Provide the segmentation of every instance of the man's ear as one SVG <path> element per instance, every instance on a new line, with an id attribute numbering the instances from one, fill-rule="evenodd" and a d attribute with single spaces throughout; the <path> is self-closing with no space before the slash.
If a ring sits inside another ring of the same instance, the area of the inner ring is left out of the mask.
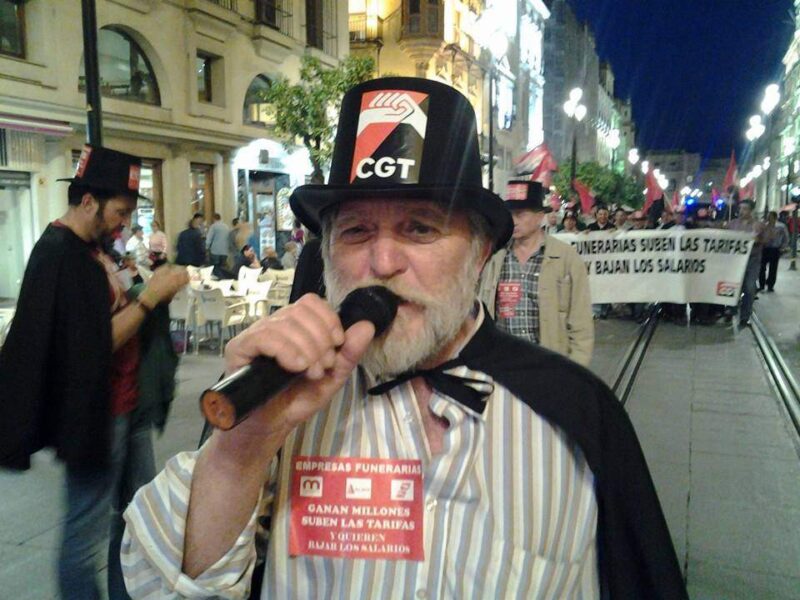
<path id="1" fill-rule="evenodd" d="M 89 192 L 85 192 L 81 199 L 80 207 L 87 212 L 92 212 L 98 203 L 94 196 Z"/>

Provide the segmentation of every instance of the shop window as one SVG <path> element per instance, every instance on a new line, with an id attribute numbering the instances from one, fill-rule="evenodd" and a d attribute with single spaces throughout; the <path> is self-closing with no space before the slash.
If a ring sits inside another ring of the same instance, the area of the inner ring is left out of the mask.
<path id="1" fill-rule="evenodd" d="M 101 96 L 154 105 L 160 105 L 160 95 L 156 78 L 150 63 L 140 46 L 126 33 L 112 27 L 105 27 L 98 32 L 98 58 Z M 79 91 L 85 92 L 86 81 L 84 60 L 82 56 L 79 78 Z"/>
<path id="2" fill-rule="evenodd" d="M 214 166 L 209 164 L 191 163 L 191 206 L 190 210 L 191 214 L 200 213 L 204 215 L 206 222 L 210 223 L 215 210 L 214 193 Z"/>
<path id="3" fill-rule="evenodd" d="M 23 58 L 25 54 L 25 29 L 24 6 L 19 2 L 14 2 L 10 0 L 0 0 L 0 54 L 4 54 L 13 56 Z"/>
<path id="4" fill-rule="evenodd" d="M 243 111 L 243 123 L 262 127 L 274 125 L 275 119 L 274 108 L 272 104 L 266 103 L 263 99 L 263 94 L 271 87 L 271 81 L 266 75 L 258 75 L 252 81 L 246 93 Z"/>

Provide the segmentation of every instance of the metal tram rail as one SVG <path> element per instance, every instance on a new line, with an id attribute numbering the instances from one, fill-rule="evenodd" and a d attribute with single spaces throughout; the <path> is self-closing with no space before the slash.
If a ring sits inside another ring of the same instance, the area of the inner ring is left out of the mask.
<path id="1" fill-rule="evenodd" d="M 629 397 L 638 373 L 652 339 L 660 318 L 661 308 L 659 304 L 654 304 L 650 309 L 649 315 L 639 329 L 637 336 L 630 345 L 625 355 L 612 385 L 612 390 L 619 399 L 622 405 L 625 405 Z"/>
<path id="2" fill-rule="evenodd" d="M 791 371 L 773 340 L 762 323 L 754 312 L 751 318 L 751 328 L 771 383 L 777 394 L 783 402 L 798 437 L 800 437 L 800 388 Z"/>

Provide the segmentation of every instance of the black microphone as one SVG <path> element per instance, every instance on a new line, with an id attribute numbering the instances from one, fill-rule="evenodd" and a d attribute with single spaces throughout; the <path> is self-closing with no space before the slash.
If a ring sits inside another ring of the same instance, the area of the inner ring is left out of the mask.
<path id="1" fill-rule="evenodd" d="M 229 430 L 246 418 L 251 411 L 263 404 L 280 392 L 303 373 L 291 373 L 280 367 L 274 358 L 259 355 L 250 363 L 225 378 L 203 393 L 200 400 L 202 412 L 211 425 L 222 430 Z M 379 336 L 389 327 L 396 315 L 399 297 L 383 286 L 371 286 L 353 290 L 344 299 L 339 309 L 339 317 L 345 330 L 359 321 L 370 321 L 375 327 L 375 337 Z"/>

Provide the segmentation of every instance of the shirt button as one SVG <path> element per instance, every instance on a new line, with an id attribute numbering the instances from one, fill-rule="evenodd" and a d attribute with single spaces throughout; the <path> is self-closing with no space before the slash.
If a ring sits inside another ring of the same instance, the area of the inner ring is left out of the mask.
<path id="1" fill-rule="evenodd" d="M 432 512 L 436 507 L 438 503 L 437 500 L 431 500 L 427 502 L 426 507 L 429 512 Z"/>
<path id="2" fill-rule="evenodd" d="M 422 599 L 426 599 L 428 596 L 427 591 L 424 589 L 418 589 L 415 594 L 417 598 Z"/>

